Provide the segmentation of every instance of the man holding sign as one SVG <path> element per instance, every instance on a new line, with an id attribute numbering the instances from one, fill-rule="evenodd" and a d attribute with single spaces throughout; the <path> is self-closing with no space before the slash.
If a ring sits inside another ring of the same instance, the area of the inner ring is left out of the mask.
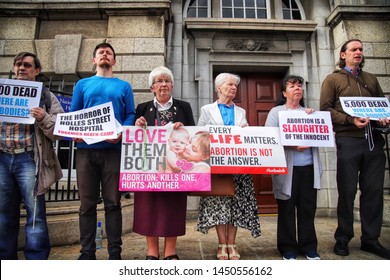
<path id="1" fill-rule="evenodd" d="M 361 117 L 354 117 L 347 114 L 343 110 L 340 98 L 345 97 L 384 97 L 383 92 L 375 76 L 362 70 L 364 64 L 363 45 L 359 39 L 352 39 L 343 44 L 340 50 L 339 65 L 340 69 L 327 76 L 322 85 L 320 101 L 320 109 L 324 111 L 330 111 L 336 138 L 337 154 L 337 173 L 338 203 L 337 209 L 338 219 L 338 227 L 334 235 L 336 242 L 334 249 L 335 254 L 345 256 L 349 254 L 348 242 L 354 237 L 353 225 L 354 217 L 353 211 L 355 197 L 357 190 L 357 186 L 359 182 L 360 196 L 360 212 L 362 232 L 361 241 L 361 249 L 375 254 L 386 259 L 390 259 L 390 251 L 383 247 L 378 241 L 381 231 L 383 212 L 383 191 L 385 164 L 385 156 L 383 148 L 385 143 L 382 134 L 372 131 L 372 126 L 387 126 L 390 121 L 386 118 L 371 122 L 369 118 Z"/>
<path id="2" fill-rule="evenodd" d="M 81 205 L 79 214 L 81 251 L 80 260 L 96 260 L 96 246 L 95 241 L 97 218 L 97 202 L 100 195 L 100 185 L 104 204 L 106 232 L 108 241 L 109 260 L 121 260 L 122 230 L 122 218 L 119 187 L 119 179 L 121 155 L 121 142 L 122 136 L 120 132 L 115 139 L 106 139 L 100 142 L 89 144 L 85 142 L 83 138 L 72 138 L 77 142 L 76 165 L 77 179 Z M 72 112 L 100 105 L 111 101 L 114 111 L 115 119 L 122 125 L 134 125 L 135 113 L 133 92 L 129 83 L 113 76 L 113 67 L 116 63 L 114 48 L 108 43 L 101 43 L 96 46 L 93 53 L 93 62 L 96 67 L 96 75 L 80 80 L 76 85 L 73 95 L 71 107 Z M 93 112 L 91 117 L 85 116 L 92 121 Z"/>
<path id="3" fill-rule="evenodd" d="M 50 243 L 46 218 L 45 193 L 50 187 L 54 183 L 62 177 L 61 168 L 51 141 L 55 139 L 53 132 L 57 114 L 64 112 L 56 96 L 43 86 L 39 107 L 30 108 L 30 115 L 36 119 L 33 124 L 0 122 L 0 199 L 0 259 L 17 259 L 17 245 L 20 221 L 20 203 L 23 199 L 26 208 L 27 216 L 25 228 L 26 236 L 24 254 L 26 259 L 47 259 L 50 252 Z M 14 70 L 17 81 L 35 81 L 41 70 L 41 64 L 36 55 L 28 52 L 21 52 L 14 59 Z M 27 90 L 23 90 L 21 85 L 18 90 L 12 92 L 12 98 L 19 98 L 15 96 L 26 96 Z"/>

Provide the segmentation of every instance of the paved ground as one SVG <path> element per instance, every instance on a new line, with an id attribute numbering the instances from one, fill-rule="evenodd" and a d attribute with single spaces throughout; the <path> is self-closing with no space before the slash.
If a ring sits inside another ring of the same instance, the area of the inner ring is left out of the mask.
<path id="1" fill-rule="evenodd" d="M 262 235 L 257 238 L 253 238 L 248 231 L 241 229 L 238 230 L 237 240 L 236 244 L 243 260 L 280 260 L 281 258 L 276 248 L 276 216 L 260 216 Z M 334 241 L 333 234 L 337 225 L 337 220 L 334 218 L 316 218 L 316 226 L 319 243 L 318 252 L 323 260 L 383 260 L 380 257 L 360 250 L 360 223 L 355 221 L 355 236 L 350 243 L 350 255 L 346 257 L 337 256 L 333 252 Z M 215 229 L 210 230 L 209 234 L 205 235 L 196 231 L 196 217 L 189 215 L 186 235 L 178 238 L 177 253 L 182 260 L 215 260 L 218 242 Z M 146 245 L 145 238 L 135 233 L 131 233 L 123 235 L 123 247 L 122 258 L 125 260 L 144 260 L 146 253 Z M 71 246 L 53 247 L 49 259 L 54 260 L 75 260 L 79 255 L 80 245 L 76 244 Z M 385 247 L 390 249 L 390 227 L 383 227 L 380 241 Z M 107 259 L 106 244 L 106 239 L 103 242 L 104 249 L 97 251 L 97 258 L 102 260 Z M 20 259 L 23 259 L 23 253 L 19 252 Z M 298 259 L 304 260 L 305 256 L 299 256 Z M 160 252 L 162 255 L 162 248 L 163 244 L 160 244 Z"/>

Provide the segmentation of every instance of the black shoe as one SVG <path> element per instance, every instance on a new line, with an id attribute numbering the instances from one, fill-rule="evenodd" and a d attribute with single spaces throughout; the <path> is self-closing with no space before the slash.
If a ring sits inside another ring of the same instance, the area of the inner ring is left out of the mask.
<path id="1" fill-rule="evenodd" d="M 78 260 L 96 260 L 96 255 L 92 253 L 88 253 L 84 252 L 83 253 L 82 252 L 78 258 Z"/>
<path id="2" fill-rule="evenodd" d="M 174 254 L 176 255 L 171 255 L 164 258 L 164 260 L 179 260 L 179 259 L 178 255 Z"/>
<path id="3" fill-rule="evenodd" d="M 119 252 L 114 252 L 116 253 L 110 253 L 109 256 L 109 260 L 122 260 L 121 255 Z"/>
<path id="4" fill-rule="evenodd" d="M 389 260 L 390 258 L 390 251 L 383 247 L 379 242 L 374 242 L 376 243 L 362 243 L 361 246 L 361 250 L 368 252 L 373 253 L 385 259 Z"/>
<path id="5" fill-rule="evenodd" d="M 147 255 L 146 258 L 146 260 L 159 260 L 159 258 L 154 256 Z"/>
<path id="6" fill-rule="evenodd" d="M 334 247 L 334 253 L 337 255 L 344 256 L 348 256 L 349 254 L 348 242 L 346 241 L 336 241 L 336 243 Z"/>

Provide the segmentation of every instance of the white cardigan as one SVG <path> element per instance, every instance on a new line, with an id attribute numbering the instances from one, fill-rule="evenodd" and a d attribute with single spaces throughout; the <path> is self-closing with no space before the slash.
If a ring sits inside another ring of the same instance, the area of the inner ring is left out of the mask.
<path id="1" fill-rule="evenodd" d="M 208 104 L 204 106 L 201 108 L 201 112 L 197 126 L 213 125 L 224 125 L 223 119 L 218 107 L 218 103 L 216 100 L 214 103 Z M 235 126 L 241 126 L 248 125 L 248 123 L 246 117 L 246 111 L 242 108 L 235 105 L 234 106 L 234 116 Z"/>

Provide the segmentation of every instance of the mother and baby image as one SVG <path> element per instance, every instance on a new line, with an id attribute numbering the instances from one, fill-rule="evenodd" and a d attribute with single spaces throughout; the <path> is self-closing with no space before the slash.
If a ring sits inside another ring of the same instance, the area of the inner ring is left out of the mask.
<path id="1" fill-rule="evenodd" d="M 168 139 L 168 143 L 169 147 L 167 151 L 165 172 L 194 172 L 192 173 L 203 172 L 205 173 L 210 172 L 209 158 L 210 160 L 210 133 L 207 131 L 197 131 L 192 137 L 189 131 L 185 127 L 181 127 L 175 130 L 172 130 Z"/>

